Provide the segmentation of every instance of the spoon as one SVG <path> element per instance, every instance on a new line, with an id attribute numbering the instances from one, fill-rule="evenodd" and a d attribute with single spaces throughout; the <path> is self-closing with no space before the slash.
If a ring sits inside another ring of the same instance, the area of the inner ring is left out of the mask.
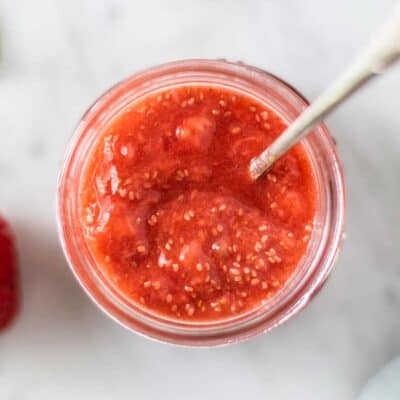
<path id="1" fill-rule="evenodd" d="M 336 81 L 299 115 L 295 121 L 265 150 L 259 155 L 251 160 L 249 168 L 251 177 L 256 180 L 267 171 L 272 165 L 304 136 L 310 132 L 314 126 L 353 93 L 373 78 L 383 73 L 386 68 L 400 58 L 400 3 L 396 6 L 393 17 L 387 22 L 365 50 Z"/>

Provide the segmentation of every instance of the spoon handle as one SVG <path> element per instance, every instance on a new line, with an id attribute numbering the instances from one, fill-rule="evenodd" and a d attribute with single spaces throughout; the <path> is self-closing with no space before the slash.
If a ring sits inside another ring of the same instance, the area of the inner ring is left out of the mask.
<path id="1" fill-rule="evenodd" d="M 387 22 L 365 50 L 336 81 L 299 115 L 297 119 L 265 150 L 258 156 L 252 159 L 250 163 L 250 175 L 255 180 L 271 167 L 274 162 L 284 154 L 298 141 L 306 134 L 321 120 L 349 96 L 372 78 L 384 72 L 387 67 L 400 58 L 400 2 L 395 9 L 394 16 Z"/>

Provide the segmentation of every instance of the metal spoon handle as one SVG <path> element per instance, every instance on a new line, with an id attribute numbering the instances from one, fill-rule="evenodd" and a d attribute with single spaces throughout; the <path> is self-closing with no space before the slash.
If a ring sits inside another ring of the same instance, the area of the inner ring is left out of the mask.
<path id="1" fill-rule="evenodd" d="M 349 96 L 372 78 L 382 73 L 387 67 L 400 58 L 400 2 L 395 9 L 394 14 L 372 41 L 367 48 L 334 83 L 311 104 L 304 111 L 272 144 L 257 157 L 252 159 L 250 163 L 250 175 L 255 180 L 271 167 L 273 163 L 283 155 L 321 120 Z"/>

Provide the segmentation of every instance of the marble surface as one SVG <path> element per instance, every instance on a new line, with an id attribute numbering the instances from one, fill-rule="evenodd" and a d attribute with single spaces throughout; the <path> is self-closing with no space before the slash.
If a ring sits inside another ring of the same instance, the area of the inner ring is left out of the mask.
<path id="1" fill-rule="evenodd" d="M 365 43 L 373 30 L 390 12 L 394 0 L 321 0 L 241 1 L 203 0 L 136 1 L 98 0 L 89 1 L 21 0 L 0 0 L 0 16 L 3 40 L 0 73 L 0 207 L 15 227 L 20 255 L 24 301 L 22 311 L 13 328 L 0 336 L 0 400 L 67 399 L 213 399 L 272 398 L 276 400 L 354 399 L 370 376 L 400 352 L 400 213 L 399 209 L 400 189 L 400 71 L 399 67 L 351 100 L 327 121 L 336 138 L 345 169 L 348 194 L 347 240 L 335 270 L 325 287 L 305 311 L 277 330 L 248 342 L 231 347 L 203 350 L 177 348 L 152 342 L 127 332 L 103 315 L 84 294 L 68 270 L 58 243 L 55 222 L 55 193 L 57 173 L 71 132 L 85 108 L 109 86 L 138 69 L 170 60 L 194 57 L 225 58 L 245 61 L 278 74 L 312 99 L 344 68 L 356 50 Z"/>

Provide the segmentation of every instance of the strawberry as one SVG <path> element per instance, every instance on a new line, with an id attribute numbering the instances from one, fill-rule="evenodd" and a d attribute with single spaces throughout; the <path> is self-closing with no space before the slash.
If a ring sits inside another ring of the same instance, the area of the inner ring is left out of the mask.
<path id="1" fill-rule="evenodd" d="M 4 219 L 0 217 L 0 331 L 11 323 L 18 309 L 19 297 L 19 292 L 17 262 L 16 252 L 14 244 L 14 239 L 8 224 Z"/>

